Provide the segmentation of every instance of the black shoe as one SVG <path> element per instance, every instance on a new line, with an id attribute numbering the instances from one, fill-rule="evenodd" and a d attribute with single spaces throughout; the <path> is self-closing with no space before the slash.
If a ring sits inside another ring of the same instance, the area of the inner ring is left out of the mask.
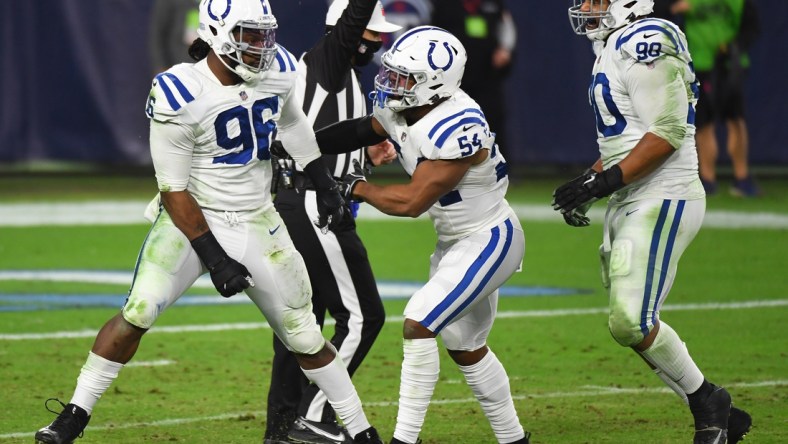
<path id="1" fill-rule="evenodd" d="M 374 427 L 371 427 L 359 433 L 354 437 L 353 442 L 355 444 L 384 444 L 380 437 L 379 437 L 378 433 Z"/>
<path id="2" fill-rule="evenodd" d="M 56 419 L 49 425 L 39 430 L 35 435 L 36 444 L 70 444 L 76 439 L 83 436 L 83 432 L 89 421 L 90 417 L 84 409 L 73 404 L 63 404 L 58 398 L 49 398 L 45 403 L 45 407 L 51 412 L 56 414 L 58 413 L 48 407 L 48 402 L 54 400 L 58 402 L 63 408 Z"/>
<path id="3" fill-rule="evenodd" d="M 325 423 L 308 420 L 300 416 L 294 423 L 288 435 L 290 442 L 309 444 L 349 444 L 353 442 L 347 430 L 341 427 L 336 423 Z"/>
<path id="4" fill-rule="evenodd" d="M 749 432 L 752 424 L 752 418 L 748 413 L 735 407 L 731 407 L 730 415 L 728 419 L 728 444 L 736 444 L 743 440 L 748 432 Z"/>
<path id="5" fill-rule="evenodd" d="M 527 431 L 525 431 L 524 434 L 525 434 L 524 438 L 521 439 L 517 441 L 515 441 L 509 444 L 530 444 L 530 439 L 531 433 Z"/>
<path id="6" fill-rule="evenodd" d="M 690 396 L 690 409 L 694 417 L 695 425 L 694 444 L 725 444 L 727 440 L 728 418 L 731 411 L 731 398 L 729 393 L 723 388 L 711 384 L 711 392 L 702 399 L 695 399 Z"/>
<path id="7" fill-rule="evenodd" d="M 394 438 L 393 437 L 390 443 L 391 444 L 409 444 Z M 415 444 L 422 444 L 422 440 L 419 438 L 418 438 Z"/>

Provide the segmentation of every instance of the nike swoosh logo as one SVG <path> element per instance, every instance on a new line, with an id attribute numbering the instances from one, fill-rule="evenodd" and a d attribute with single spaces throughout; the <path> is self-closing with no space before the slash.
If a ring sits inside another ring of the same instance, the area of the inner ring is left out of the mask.
<path id="1" fill-rule="evenodd" d="M 657 33 L 653 33 L 651 34 L 644 34 L 644 38 L 648 39 L 649 38 L 655 36 L 653 35 L 657 35 Z"/>
<path id="2" fill-rule="evenodd" d="M 345 436 L 341 433 L 337 434 L 333 434 L 327 431 L 317 427 L 305 421 L 301 421 L 300 424 L 306 428 L 319 435 L 335 441 L 340 443 L 345 441 Z"/>
<path id="3" fill-rule="evenodd" d="M 281 226 L 281 224 L 276 226 L 278 227 L 273 228 L 275 229 L 270 229 L 268 230 L 270 235 L 274 235 L 278 230 Z"/>
<path id="4" fill-rule="evenodd" d="M 469 125 L 467 126 L 463 126 L 462 131 L 466 131 L 471 128 L 473 127 L 473 125 Z"/>
<path id="5" fill-rule="evenodd" d="M 635 212 L 639 211 L 639 208 L 631 211 L 626 212 L 625 216 L 628 216 L 634 213 Z"/>

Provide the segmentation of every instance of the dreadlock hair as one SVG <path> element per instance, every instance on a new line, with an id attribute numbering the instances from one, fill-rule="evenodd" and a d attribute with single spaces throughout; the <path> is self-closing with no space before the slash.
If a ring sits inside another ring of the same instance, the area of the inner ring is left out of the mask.
<path id="1" fill-rule="evenodd" d="M 200 38 L 196 38 L 192 43 L 188 49 L 188 53 L 191 58 L 196 61 L 199 61 L 207 57 L 211 50 L 211 48 L 209 44 Z"/>

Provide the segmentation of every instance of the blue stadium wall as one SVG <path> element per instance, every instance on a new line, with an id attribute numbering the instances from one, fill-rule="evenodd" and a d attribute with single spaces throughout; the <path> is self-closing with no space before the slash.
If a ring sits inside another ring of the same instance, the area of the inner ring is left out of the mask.
<path id="1" fill-rule="evenodd" d="M 47 161 L 69 161 L 138 166 L 149 164 L 147 119 L 143 113 L 152 75 L 147 52 L 147 27 L 152 0 L 31 0 L 1 2 L 2 23 L 0 45 L 0 163 Z M 592 162 L 596 157 L 595 132 L 585 93 L 593 59 L 588 41 L 571 33 L 566 14 L 567 1 L 508 0 L 518 28 L 518 46 L 514 71 L 508 82 L 508 146 L 503 148 L 512 162 L 521 165 L 571 164 Z M 784 0 L 758 0 L 763 31 L 751 53 L 753 64 L 747 84 L 747 105 L 751 137 L 751 160 L 762 165 L 788 164 L 788 93 L 785 86 L 788 73 L 784 44 L 788 39 L 788 3 Z M 279 22 L 278 41 L 296 55 L 309 48 L 320 35 L 326 6 L 324 0 L 270 0 Z"/>

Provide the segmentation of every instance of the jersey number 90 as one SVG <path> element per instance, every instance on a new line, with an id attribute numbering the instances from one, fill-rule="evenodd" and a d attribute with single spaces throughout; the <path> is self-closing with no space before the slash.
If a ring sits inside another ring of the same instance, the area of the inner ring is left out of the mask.
<path id="1" fill-rule="evenodd" d="M 220 113 L 214 121 L 214 125 L 218 146 L 227 150 L 234 150 L 242 146 L 241 151 L 215 157 L 212 163 L 235 164 L 247 164 L 252 158 L 256 140 L 257 151 L 256 158 L 260 160 L 270 160 L 270 154 L 269 148 L 276 124 L 273 119 L 265 120 L 263 116 L 266 110 L 271 110 L 271 115 L 275 115 L 278 111 L 278 98 L 274 96 L 258 100 L 251 106 L 251 121 L 249 109 L 239 105 Z M 238 136 L 230 137 L 228 128 L 231 121 L 237 121 L 239 132 Z"/>
<path id="2" fill-rule="evenodd" d="M 590 101 L 596 116 L 597 129 L 604 137 L 610 137 L 622 134 L 627 124 L 626 120 L 619 110 L 614 101 L 611 92 L 609 80 L 604 73 L 597 73 L 594 77 L 589 90 Z M 598 103 L 597 98 L 597 88 L 601 89 L 601 95 L 603 104 Z M 605 123 L 608 116 L 614 119 L 612 126 Z M 604 104 L 604 108 L 599 106 Z"/>

